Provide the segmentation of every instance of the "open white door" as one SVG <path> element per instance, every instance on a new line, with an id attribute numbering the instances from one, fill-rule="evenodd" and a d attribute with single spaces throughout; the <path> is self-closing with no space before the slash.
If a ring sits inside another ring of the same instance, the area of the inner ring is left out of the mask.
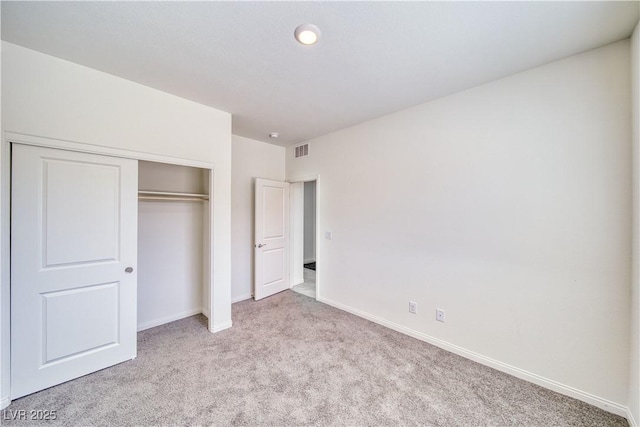
<path id="1" fill-rule="evenodd" d="M 14 144 L 12 150 L 11 280 L 11 399 L 17 398 L 133 358 L 136 354 L 136 316 L 137 206 L 137 161 L 133 160 Z"/>
<path id="2" fill-rule="evenodd" d="M 289 183 L 256 178 L 255 197 L 255 266 L 254 299 L 258 300 L 290 288 L 289 251 Z"/>

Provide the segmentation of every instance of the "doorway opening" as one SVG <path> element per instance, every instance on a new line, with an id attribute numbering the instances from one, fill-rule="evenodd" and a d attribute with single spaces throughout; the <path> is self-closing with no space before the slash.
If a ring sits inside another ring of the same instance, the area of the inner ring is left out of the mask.
<path id="1" fill-rule="evenodd" d="M 298 225 L 298 233 L 302 238 L 298 250 L 302 249 L 302 256 L 292 258 L 303 265 L 293 267 L 298 270 L 302 268 L 302 282 L 294 285 L 292 290 L 315 299 L 317 297 L 316 286 L 316 268 L 317 270 L 316 241 L 316 180 L 293 184 L 297 185 L 302 194 L 298 194 L 299 202 L 300 200 L 303 208 L 297 210 L 298 214 L 302 214 L 302 223 L 295 221 Z"/>
<path id="2" fill-rule="evenodd" d="M 139 160 L 138 165 L 138 235 L 137 330 L 140 331 L 201 313 L 210 318 L 208 277 L 206 269 L 209 252 L 204 243 L 209 240 L 209 212 L 212 206 L 209 199 L 210 170 L 203 168 Z"/>

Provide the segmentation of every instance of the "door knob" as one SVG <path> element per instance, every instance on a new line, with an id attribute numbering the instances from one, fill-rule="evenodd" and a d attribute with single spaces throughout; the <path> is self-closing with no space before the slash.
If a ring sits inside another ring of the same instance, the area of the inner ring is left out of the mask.
<path id="1" fill-rule="evenodd" d="M 124 271 L 127 273 L 132 273 L 134 271 L 133 267 L 126 267 Z"/>
<path id="2" fill-rule="evenodd" d="M 267 245 L 265 244 L 259 244 L 258 243 L 257 248 L 261 248 Z"/>

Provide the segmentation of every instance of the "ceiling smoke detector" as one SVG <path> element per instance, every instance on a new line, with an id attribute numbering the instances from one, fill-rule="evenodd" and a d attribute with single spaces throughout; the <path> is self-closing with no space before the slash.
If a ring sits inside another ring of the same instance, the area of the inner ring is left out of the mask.
<path id="1" fill-rule="evenodd" d="M 275 139 L 279 137 L 279 133 L 277 132 L 272 132 L 269 134 L 269 138 L 271 138 Z"/>
<path id="2" fill-rule="evenodd" d="M 296 40 L 300 43 L 304 45 L 313 45 L 319 40 L 321 33 L 318 27 L 312 24 L 301 24 L 296 28 L 294 33 Z"/>

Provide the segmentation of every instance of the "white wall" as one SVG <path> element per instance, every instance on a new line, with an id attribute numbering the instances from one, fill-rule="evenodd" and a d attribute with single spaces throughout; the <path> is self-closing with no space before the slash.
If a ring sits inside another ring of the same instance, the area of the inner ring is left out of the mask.
<path id="1" fill-rule="evenodd" d="M 10 204 L 5 203 L 10 197 L 10 170 L 3 166 L 10 161 L 9 148 L 4 144 L 0 148 L 0 409 L 4 408 L 10 404 L 10 358 L 10 286 L 4 285 L 10 282 L 9 256 L 10 248 L 10 240 L 7 236 L 10 228 L 10 220 L 9 216 Z M 0 98 L 3 93 L 2 89 L 3 83 L 2 69 L 0 65 Z M 0 99 L 0 128 L 3 129 L 3 123 L 2 119 L 3 111 L 2 103 Z M 0 42 L 0 57 L 4 47 Z"/>
<path id="2" fill-rule="evenodd" d="M 630 358 L 629 397 L 628 404 L 631 416 L 634 420 L 634 425 L 640 424 L 640 264 L 640 151 L 640 28 L 640 24 L 635 27 L 631 43 L 632 125 L 633 169 L 633 240 L 632 263 L 631 321 Z"/>
<path id="3" fill-rule="evenodd" d="M 304 201 L 305 195 L 305 182 L 295 182 L 290 184 L 290 235 L 290 252 L 291 256 L 290 269 L 290 280 L 292 286 L 304 283 L 304 256 L 305 234 L 305 205 Z"/>
<path id="4" fill-rule="evenodd" d="M 185 193 L 195 193 L 202 194 L 206 193 L 205 186 L 207 179 L 207 170 L 200 168 L 145 161 L 138 161 L 139 178 L 138 183 L 139 190 Z"/>
<path id="5" fill-rule="evenodd" d="M 170 95 L 138 84 L 2 41 L 2 119 L 3 140 L 6 132 L 10 132 L 171 157 L 182 159 L 215 163 L 214 182 L 213 278 L 214 288 L 211 327 L 215 330 L 231 326 L 231 260 L 230 256 L 231 208 L 231 114 Z M 5 170 L 2 176 L 5 195 L 3 199 L 3 223 L 6 227 L 7 200 L 6 195 L 7 175 Z M 7 371 L 2 369 L 2 397 L 8 396 Z M 3 340 L 2 362 L 4 368 L 8 350 L 7 342 Z M 5 313 L 8 303 L 3 292 L 2 308 Z M 2 322 L 3 339 L 8 329 L 8 324 Z"/>
<path id="6" fill-rule="evenodd" d="M 254 222 L 255 202 L 254 198 L 255 178 L 261 178 L 284 181 L 285 171 L 285 148 L 238 136 L 233 135 L 232 154 L 232 270 L 232 298 L 233 302 L 251 298 L 253 286 L 254 245 Z"/>
<path id="7" fill-rule="evenodd" d="M 315 246 L 316 226 L 315 215 L 316 207 L 315 205 L 316 189 L 315 181 L 309 181 L 304 183 L 304 263 L 315 261 Z"/>
<path id="8" fill-rule="evenodd" d="M 318 228 L 333 232 L 332 240 L 321 240 L 317 249 L 322 261 L 320 299 L 511 373 L 621 413 L 626 413 L 629 357 L 630 310 L 629 306 L 631 211 L 629 40 L 597 49 L 315 139 L 310 157 L 287 161 L 287 180 L 321 173 L 323 185 L 318 190 Z M 446 323 L 435 322 L 435 307 L 446 310 Z M 408 313 L 408 300 L 418 301 L 418 315 Z"/>
<path id="9" fill-rule="evenodd" d="M 203 209 L 202 202 L 177 202 L 141 201 L 138 206 L 138 319 L 138 330 L 146 329 L 195 314 L 203 312 L 203 267 L 202 258 L 203 232 Z"/>

